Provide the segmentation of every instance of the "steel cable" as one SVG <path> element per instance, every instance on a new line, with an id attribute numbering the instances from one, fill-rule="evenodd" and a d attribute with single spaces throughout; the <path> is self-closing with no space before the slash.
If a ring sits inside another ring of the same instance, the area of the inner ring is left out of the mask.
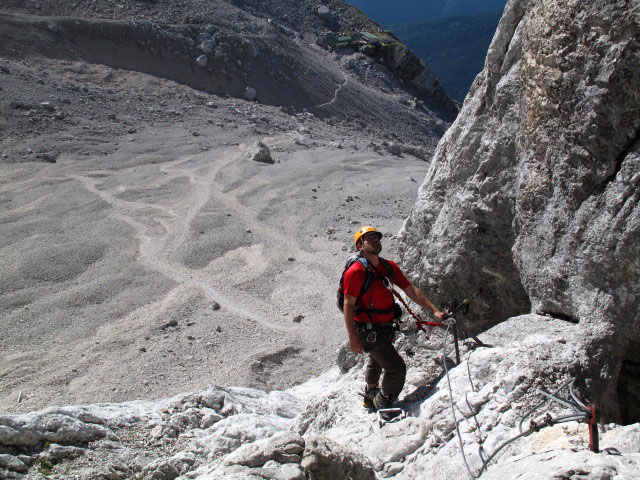
<path id="1" fill-rule="evenodd" d="M 446 329 L 443 344 L 443 366 L 445 370 L 448 385 L 449 397 L 453 419 L 462 457 L 466 468 L 472 480 L 477 479 L 501 450 L 505 447 L 517 440 L 538 431 L 546 426 L 573 421 L 583 421 L 587 418 L 585 414 L 575 410 L 571 414 L 553 419 L 550 417 L 537 424 L 532 421 L 533 425 L 530 428 L 523 432 L 521 428 L 523 420 L 550 399 L 557 401 L 559 400 L 555 396 L 560 390 L 568 385 L 573 383 L 574 379 L 567 382 L 550 394 L 539 388 L 538 392 L 544 394 L 549 397 L 541 402 L 528 412 L 520 423 L 520 433 L 504 441 L 489 457 L 484 460 L 482 465 L 477 474 L 473 473 L 468 463 L 465 453 L 458 422 L 455 411 L 455 404 L 453 398 L 453 394 L 446 356 L 446 349 L 448 337 L 451 326 L 456 322 L 451 316 L 445 323 Z M 467 358 L 467 371 L 469 380 L 473 391 L 475 392 L 475 388 L 472 381 L 469 364 L 470 354 Z M 479 450 L 480 458 L 484 457 L 484 449 L 480 443 Z M 466 395 L 464 395 L 471 412 L 473 410 L 466 399 Z M 566 401 L 558 402 L 566 406 Z M 582 402 L 576 402 L 581 406 Z M 477 419 L 475 425 L 479 425 Z M 475 413 L 472 413 L 475 420 Z M 576 407 L 571 406 L 573 410 Z M 461 412 L 464 418 L 464 413 Z"/>
<path id="2" fill-rule="evenodd" d="M 447 367 L 446 350 L 447 340 L 451 326 L 455 321 L 455 319 L 451 318 L 452 322 L 446 323 L 446 330 L 443 345 L 443 366 L 444 366 L 448 384 L 449 396 L 451 405 L 451 409 L 455 427 L 463 459 L 468 472 L 472 479 L 478 478 L 473 473 L 467 461 L 461 436 L 455 412 L 455 408 L 453 399 L 453 395 L 449 373 L 449 369 Z"/>
<path id="3" fill-rule="evenodd" d="M 447 361 L 447 342 L 451 326 L 455 324 L 455 320 L 451 315 L 442 323 L 421 321 L 411 310 L 407 304 L 395 290 L 389 281 L 386 285 L 414 318 L 419 329 L 423 331 L 428 338 L 435 328 L 439 326 L 446 327 L 443 343 L 443 365 L 447 381 L 452 415 L 463 460 L 468 473 L 472 480 L 478 479 L 488 465 L 503 448 L 517 440 L 538 431 L 546 426 L 573 421 L 583 421 L 589 418 L 585 413 L 580 414 L 579 410 L 589 410 L 582 402 L 578 400 L 573 391 L 573 385 L 575 379 L 568 381 L 552 393 L 547 392 L 539 387 L 536 391 L 548 397 L 528 411 L 519 423 L 520 433 L 508 439 L 499 446 L 489 457 L 485 459 L 478 473 L 474 474 L 469 465 L 464 451 L 464 447 L 455 411 L 456 407 L 453 398 L 453 394 Z M 532 421 L 532 426 L 523 433 L 522 424 L 526 418 L 543 405 L 550 399 L 572 409 L 574 413 L 553 419 L 550 416 L 539 425 Z M 570 384 L 570 395 L 577 405 L 571 405 L 565 400 L 554 397 L 557 393 Z M 465 395 L 465 401 L 476 423 L 481 438 L 482 433 L 475 409 L 470 404 L 467 397 L 468 391 Z M 472 391 L 476 392 L 470 372 L 470 352 L 467 358 L 467 374 Z M 479 442 L 479 455 L 481 460 L 486 456 L 482 444 Z M 428 332 L 423 325 L 432 327 Z M 463 418 L 466 418 L 464 412 L 459 408 Z"/>
<path id="4" fill-rule="evenodd" d="M 511 443 L 518 439 L 529 435 L 534 432 L 538 431 L 546 425 L 542 424 L 543 425 L 536 425 L 536 427 L 532 427 L 507 440 L 500 445 L 483 464 L 478 473 L 478 476 L 482 474 L 482 473 L 494 457 L 505 447 Z M 550 425 L 569 422 L 569 421 L 584 420 L 584 416 L 578 416 L 574 414 L 570 415 L 564 416 L 553 420 L 548 424 Z"/>

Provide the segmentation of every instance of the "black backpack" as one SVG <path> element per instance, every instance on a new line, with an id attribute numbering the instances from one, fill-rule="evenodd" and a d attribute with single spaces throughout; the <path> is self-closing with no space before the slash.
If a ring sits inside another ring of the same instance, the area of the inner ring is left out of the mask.
<path id="1" fill-rule="evenodd" d="M 370 287 L 372 279 L 372 268 L 366 258 L 359 254 L 349 257 L 347 260 L 341 276 L 337 293 L 337 305 L 340 311 L 344 313 L 344 275 L 349 268 L 356 262 L 361 263 L 365 270 L 365 277 L 360 291 L 356 299 L 356 313 L 364 312 L 371 317 L 371 313 L 394 313 L 394 318 L 398 318 L 402 315 L 402 311 L 398 304 L 395 303 L 395 297 L 392 296 L 394 303 L 392 307 L 388 309 L 380 309 L 366 308 L 360 304 L 360 300 L 365 291 Z M 389 263 L 380 256 L 381 264 L 386 268 L 386 277 L 392 281 L 394 277 L 393 269 Z M 379 273 L 376 268 L 376 273 Z"/>

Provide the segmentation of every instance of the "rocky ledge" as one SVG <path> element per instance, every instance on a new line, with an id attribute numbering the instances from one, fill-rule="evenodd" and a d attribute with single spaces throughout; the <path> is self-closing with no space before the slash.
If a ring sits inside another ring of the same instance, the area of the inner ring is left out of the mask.
<path id="1" fill-rule="evenodd" d="M 405 330 L 397 341 L 398 349 L 409 357 L 409 377 L 400 401 L 407 418 L 380 426 L 376 415 L 361 407 L 362 358 L 349 354 L 343 345 L 339 367 L 292 389 L 267 393 L 256 389 L 214 387 L 156 402 L 134 402 L 48 409 L 23 415 L 0 417 L 0 465 L 3 478 L 35 478 L 147 479 L 330 479 L 421 478 L 446 479 L 476 476 L 489 479 L 520 478 L 553 479 L 564 478 L 632 480 L 640 474 L 640 426 L 599 425 L 599 454 L 589 450 L 589 430 L 584 420 L 561 423 L 561 419 L 573 411 L 558 403 L 548 402 L 529 416 L 531 409 L 544 399 L 538 388 L 554 391 L 569 379 L 568 365 L 581 355 L 582 328 L 571 323 L 533 315 L 515 317 L 481 335 L 486 346 L 463 345 L 461 363 L 455 366 L 450 334 L 439 329 L 428 339 Z M 558 395 L 571 400 L 563 390 Z M 530 419 L 538 428 L 530 429 Z"/>

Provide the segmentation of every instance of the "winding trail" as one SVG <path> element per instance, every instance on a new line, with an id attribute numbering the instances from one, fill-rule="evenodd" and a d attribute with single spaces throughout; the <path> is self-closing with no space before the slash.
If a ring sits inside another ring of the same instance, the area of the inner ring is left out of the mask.
<path id="1" fill-rule="evenodd" d="M 124 222 L 134 230 L 134 236 L 139 240 L 139 251 L 137 259 L 141 266 L 164 275 L 179 284 L 192 286 L 200 290 L 212 301 L 216 301 L 229 312 L 252 320 L 267 328 L 280 332 L 287 330 L 268 319 L 255 305 L 249 305 L 246 298 L 238 298 L 222 286 L 223 279 L 212 278 L 207 269 L 192 269 L 171 259 L 174 255 L 187 240 L 187 235 L 193 222 L 206 204 L 213 200 L 223 202 L 227 208 L 233 209 L 235 217 L 255 227 L 256 221 L 247 209 L 242 207 L 237 200 L 221 192 L 222 188 L 214 179 L 220 170 L 236 159 L 228 151 L 203 175 L 197 175 L 191 170 L 179 167 L 185 161 L 181 159 L 161 165 L 160 170 L 167 173 L 162 182 L 151 187 L 160 187 L 177 178 L 186 176 L 192 185 L 187 196 L 168 207 L 117 198 L 128 190 L 139 186 L 120 187 L 116 194 L 97 188 L 103 179 L 74 174 L 69 177 L 81 183 L 86 190 L 98 197 L 113 208 L 112 217 Z M 282 243 L 284 239 L 269 229 L 261 228 L 262 234 Z M 151 218 L 163 227 L 164 234 L 158 234 L 157 228 L 142 220 Z"/>
<path id="2" fill-rule="evenodd" d="M 94 171 L 87 175 L 73 174 L 66 177 L 79 182 L 88 191 L 109 205 L 113 210 L 110 216 L 123 222 L 131 227 L 139 244 L 137 260 L 144 268 L 157 272 L 181 285 L 187 285 L 201 290 L 209 300 L 218 302 L 226 311 L 251 320 L 276 332 L 290 331 L 290 327 L 285 328 L 270 319 L 279 317 L 277 307 L 267 300 L 259 298 L 235 287 L 228 277 L 239 257 L 243 259 L 249 267 L 240 280 L 246 282 L 264 275 L 272 265 L 263 259 L 262 248 L 268 249 L 286 262 L 286 251 L 300 251 L 299 245 L 284 232 L 261 221 L 256 211 L 241 203 L 241 196 L 249 190 L 262 186 L 259 182 L 242 182 L 230 191 L 220 177 L 220 173 L 238 161 L 238 151 L 234 148 L 218 153 L 214 159 L 192 156 L 160 164 L 161 181 L 153 183 L 121 185 L 112 191 L 99 188 L 104 179 L 96 176 Z M 211 204 L 233 215 L 234 220 L 253 232 L 260 243 L 234 251 L 230 257 L 219 257 L 203 268 L 191 268 L 178 260 L 181 251 L 192 240 L 189 236 L 198 217 Z M 168 206 L 121 198 L 127 191 L 160 188 L 179 178 L 188 178 L 189 184 L 184 196 L 178 198 Z"/>
<path id="3" fill-rule="evenodd" d="M 343 76 L 344 80 L 344 82 L 340 84 L 339 84 L 334 93 L 333 97 L 329 102 L 317 105 L 315 108 L 320 108 L 331 105 L 336 102 L 339 93 L 348 83 L 348 79 L 347 75 L 343 72 L 341 72 Z"/>

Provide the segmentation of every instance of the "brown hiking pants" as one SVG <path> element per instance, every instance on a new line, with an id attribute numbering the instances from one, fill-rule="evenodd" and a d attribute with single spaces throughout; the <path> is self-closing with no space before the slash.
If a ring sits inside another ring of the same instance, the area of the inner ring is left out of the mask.
<path id="1" fill-rule="evenodd" d="M 365 381 L 369 384 L 377 384 L 382 374 L 382 393 L 388 398 L 395 400 L 401 392 L 404 385 L 406 374 L 406 364 L 395 348 L 392 342 L 394 337 L 393 328 L 384 326 L 377 331 L 376 340 L 374 343 L 368 341 L 368 331 L 361 328 L 357 329 L 358 335 L 363 345 L 364 351 L 369 355 L 365 371 Z"/>

